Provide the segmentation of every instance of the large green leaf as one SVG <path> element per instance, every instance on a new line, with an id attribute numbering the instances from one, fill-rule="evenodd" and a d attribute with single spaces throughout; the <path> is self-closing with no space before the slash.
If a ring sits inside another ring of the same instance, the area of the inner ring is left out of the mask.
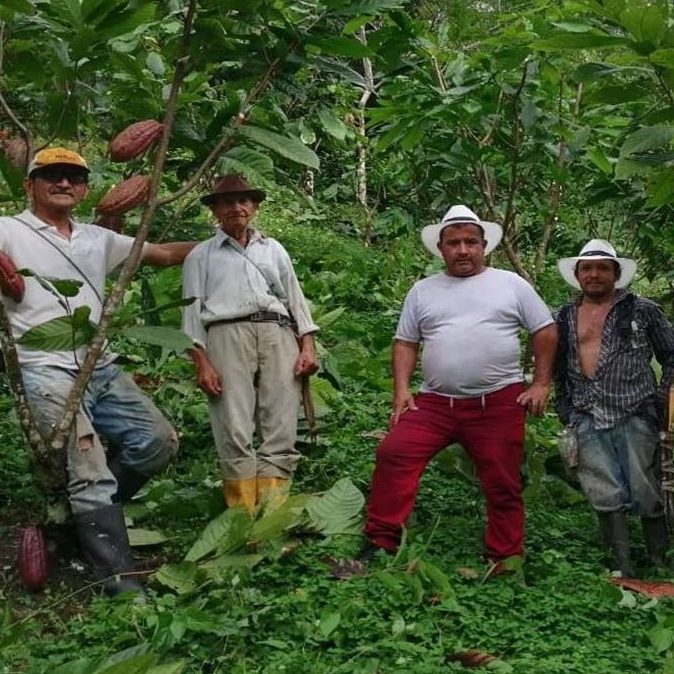
<path id="1" fill-rule="evenodd" d="M 674 203 L 674 168 L 667 168 L 658 172 L 651 177 L 648 183 L 649 198 L 646 204 L 651 207 L 656 207 Z"/>
<path id="2" fill-rule="evenodd" d="M 674 137 L 674 126 L 659 125 L 655 126 L 644 127 L 631 134 L 624 142 L 620 151 L 620 157 L 624 158 L 641 151 L 662 147 L 669 144 Z"/>
<path id="3" fill-rule="evenodd" d="M 314 529 L 325 535 L 344 533 L 351 533 L 359 529 L 361 515 L 364 504 L 364 498 L 362 494 L 349 478 L 343 478 L 337 482 L 326 492 L 319 496 L 312 496 L 307 503 L 306 509 Z"/>
<path id="4" fill-rule="evenodd" d="M 158 582 L 171 589 L 179 595 L 192 593 L 198 586 L 198 580 L 199 570 L 197 565 L 193 562 L 183 562 L 179 564 L 165 565 L 160 567 L 153 577 Z"/>
<path id="5" fill-rule="evenodd" d="M 199 564 L 199 568 L 210 578 L 218 577 L 221 573 L 235 569 L 248 568 L 252 568 L 262 561 L 264 557 L 260 554 L 223 554 Z"/>
<path id="6" fill-rule="evenodd" d="M 243 145 L 237 145 L 226 152 L 218 161 L 217 167 L 221 174 L 225 174 L 231 172 L 236 172 L 246 174 L 250 177 L 251 172 L 255 174 L 253 177 L 273 179 L 274 173 L 274 164 L 272 160 L 269 156 L 250 147 Z"/>
<path id="7" fill-rule="evenodd" d="M 0 3 L 1 6 L 7 7 L 21 13 L 27 14 L 31 14 L 35 12 L 35 9 L 31 2 L 27 0 L 3 0 Z"/>
<path id="8" fill-rule="evenodd" d="M 128 531 L 129 542 L 132 547 L 137 547 L 157 545 L 169 540 L 169 537 L 161 531 L 138 528 L 129 528 Z"/>
<path id="9" fill-rule="evenodd" d="M 197 561 L 217 550 L 223 554 L 235 550 L 245 542 L 252 525 L 250 518 L 242 508 L 229 508 L 209 523 L 185 556 L 185 561 Z"/>
<path id="10" fill-rule="evenodd" d="M 319 119 L 324 130 L 329 134 L 342 142 L 346 137 L 348 129 L 344 122 L 328 108 L 323 107 L 319 109 L 318 114 Z"/>
<path id="11" fill-rule="evenodd" d="M 310 497 L 306 494 L 295 494 L 288 497 L 285 502 L 275 509 L 267 513 L 255 522 L 250 533 L 250 540 L 257 542 L 262 541 L 269 541 L 279 538 L 288 530 L 296 526 L 302 520 L 304 508 Z"/>
<path id="12" fill-rule="evenodd" d="M 374 56 L 373 51 L 365 44 L 355 39 L 342 36 L 331 36 L 312 40 L 310 44 L 319 48 L 323 51 L 333 55 L 351 58 L 364 58 Z"/>
<path id="13" fill-rule="evenodd" d="M 648 57 L 651 62 L 657 65 L 670 69 L 674 69 L 674 48 L 663 48 L 665 49 L 660 49 L 653 52 Z"/>
<path id="14" fill-rule="evenodd" d="M 72 316 L 65 316 L 50 320 L 26 331 L 21 337 L 17 339 L 17 343 L 28 349 L 48 351 L 59 351 L 75 349 L 87 344 L 95 332 L 95 325 L 88 320 L 90 307 L 78 307 Z"/>
<path id="15" fill-rule="evenodd" d="M 132 326 L 121 330 L 119 334 L 125 337 L 135 339 L 145 343 L 181 352 L 193 347 L 193 341 L 181 330 L 167 326 L 149 326 Z"/>
<path id="16" fill-rule="evenodd" d="M 315 169 L 319 168 L 320 162 L 318 156 L 309 148 L 304 145 L 300 140 L 281 135 L 263 128 L 252 126 L 245 126 L 240 129 L 240 134 L 258 144 L 268 148 L 276 152 L 280 155 L 292 161 Z"/>
<path id="17" fill-rule="evenodd" d="M 184 670 L 187 665 L 186 661 L 181 660 L 177 661 L 153 666 L 148 670 L 147 674 L 181 674 Z"/>
<path id="18" fill-rule="evenodd" d="M 590 33 L 565 32 L 556 34 L 544 39 L 535 41 L 533 44 L 534 48 L 544 50 L 585 49 L 592 49 L 609 47 L 628 44 L 628 40 L 622 37 L 612 36 Z"/>
<path id="19" fill-rule="evenodd" d="M 146 674 L 150 668 L 154 666 L 158 660 L 158 655 L 149 653 L 147 654 L 134 656 L 108 666 L 103 666 L 96 669 L 94 674 Z"/>

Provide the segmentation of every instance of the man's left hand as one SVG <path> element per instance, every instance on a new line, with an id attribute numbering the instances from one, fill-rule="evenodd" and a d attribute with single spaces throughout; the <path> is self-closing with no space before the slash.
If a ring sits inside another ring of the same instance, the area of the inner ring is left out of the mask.
<path id="1" fill-rule="evenodd" d="M 544 412 L 550 392 L 550 386 L 547 384 L 533 382 L 528 389 L 518 396 L 517 403 L 527 408 L 528 412 L 539 417 Z"/>
<path id="2" fill-rule="evenodd" d="M 296 376 L 309 376 L 314 374 L 319 368 L 316 354 L 314 349 L 303 349 L 300 353 L 296 361 L 294 371 Z"/>

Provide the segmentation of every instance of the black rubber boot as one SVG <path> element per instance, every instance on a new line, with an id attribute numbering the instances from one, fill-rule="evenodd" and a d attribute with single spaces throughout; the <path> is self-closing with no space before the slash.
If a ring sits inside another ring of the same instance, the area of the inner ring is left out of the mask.
<path id="1" fill-rule="evenodd" d="M 665 516 L 653 518 L 642 518 L 641 520 L 648 557 L 651 564 L 658 567 L 666 567 L 668 562 L 666 554 L 669 546 L 668 534 Z"/>
<path id="2" fill-rule="evenodd" d="M 629 535 L 627 515 L 624 511 L 615 511 L 607 513 L 598 513 L 600 529 L 604 546 L 611 558 L 611 570 L 618 571 L 621 573 L 622 577 L 633 578 L 634 574 L 630 559 Z"/>
<path id="3" fill-rule="evenodd" d="M 121 504 L 114 504 L 96 510 L 76 515 L 74 517 L 81 548 L 85 558 L 91 566 L 95 580 L 102 580 L 102 586 L 107 594 L 114 596 L 126 592 L 143 592 L 143 587 L 135 576 L 125 574 L 133 574 L 135 569 Z"/>
<path id="4" fill-rule="evenodd" d="M 131 500 L 136 493 L 148 482 L 149 478 L 139 473 L 133 469 L 125 466 L 115 458 L 110 464 L 109 467 L 116 479 L 118 487 L 117 491 L 112 500 L 116 503 L 125 503 Z"/>

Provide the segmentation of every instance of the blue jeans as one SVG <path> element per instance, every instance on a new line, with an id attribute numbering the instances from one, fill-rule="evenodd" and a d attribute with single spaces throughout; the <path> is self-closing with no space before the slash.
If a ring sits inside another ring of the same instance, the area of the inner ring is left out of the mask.
<path id="1" fill-rule="evenodd" d="M 627 510 L 646 518 L 660 517 L 663 513 L 663 504 L 659 478 L 660 462 L 658 423 L 655 414 L 642 416 L 634 414 L 622 420 L 610 429 L 595 429 L 591 415 L 577 412 L 572 414 L 572 424 L 577 428 L 579 447 L 578 477 L 582 489 L 594 509 L 599 512 L 609 512 Z"/>
<path id="2" fill-rule="evenodd" d="M 177 436 L 170 424 L 145 394 L 140 390 L 131 377 L 114 365 L 110 364 L 95 370 L 87 386 L 67 449 L 68 494 L 73 513 L 78 514 L 110 505 L 117 490 L 117 483 L 107 464 L 106 451 L 99 438 L 100 433 L 118 450 L 120 463 L 147 477 L 162 471 L 177 450 L 178 442 Z M 42 432 L 48 434 L 60 417 L 77 372 L 57 367 L 23 367 L 22 371 L 29 405 Z"/>

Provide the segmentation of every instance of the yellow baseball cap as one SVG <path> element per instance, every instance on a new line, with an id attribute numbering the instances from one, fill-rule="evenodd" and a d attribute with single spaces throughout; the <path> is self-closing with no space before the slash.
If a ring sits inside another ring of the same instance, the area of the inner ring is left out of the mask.
<path id="1" fill-rule="evenodd" d="M 28 173 L 29 177 L 35 170 L 51 165 L 62 164 L 76 166 L 81 168 L 89 172 L 89 168 L 85 160 L 82 156 L 75 152 L 62 147 L 53 147 L 44 149 L 36 153 L 33 158 L 28 167 Z"/>

